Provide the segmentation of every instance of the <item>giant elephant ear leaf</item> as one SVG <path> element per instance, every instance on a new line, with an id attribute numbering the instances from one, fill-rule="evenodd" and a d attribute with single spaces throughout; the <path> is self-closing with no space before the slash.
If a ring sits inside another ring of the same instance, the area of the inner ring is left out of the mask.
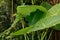
<path id="1" fill-rule="evenodd" d="M 33 22 L 35 21 L 31 21 L 28 23 L 32 22 L 31 23 L 30 25 L 29 23 L 29 27 L 25 28 L 11 34 L 12 35 L 20 35 L 28 33 L 35 31 L 44 29 L 49 28 L 53 26 L 55 26 L 55 25 L 60 23 L 60 4 L 57 4 L 50 9 L 48 11 L 45 15 L 45 16 L 40 19 L 35 23 L 32 23 Z M 34 19 L 30 19 L 33 20 L 34 20 Z M 28 18 L 27 20 L 29 20 Z M 34 17 L 35 17 L 35 16 L 34 15 Z M 35 20 L 36 20 L 37 19 L 35 19 Z"/>

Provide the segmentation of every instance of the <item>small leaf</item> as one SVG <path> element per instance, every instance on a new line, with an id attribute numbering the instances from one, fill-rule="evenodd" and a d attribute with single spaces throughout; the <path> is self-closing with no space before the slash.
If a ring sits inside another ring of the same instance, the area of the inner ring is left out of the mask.
<path id="1" fill-rule="evenodd" d="M 53 27 L 53 29 L 58 30 L 60 30 L 60 24 L 57 24 L 57 25 Z"/>
<path id="2" fill-rule="evenodd" d="M 46 2 L 42 2 L 41 5 L 42 6 L 46 8 L 48 10 L 53 6 L 51 5 L 50 4 Z"/>

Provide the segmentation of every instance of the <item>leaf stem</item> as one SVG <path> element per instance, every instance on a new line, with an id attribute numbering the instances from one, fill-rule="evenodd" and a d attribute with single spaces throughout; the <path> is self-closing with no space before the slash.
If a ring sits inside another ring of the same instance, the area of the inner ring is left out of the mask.
<path id="1" fill-rule="evenodd" d="M 47 28 L 45 34 L 43 30 L 44 35 L 41 37 L 41 40 L 43 40 L 46 35 L 48 31 L 48 30 Z"/>
<path id="2" fill-rule="evenodd" d="M 34 0 L 31 0 L 32 4 L 33 6 L 34 4 Z"/>
<path id="3" fill-rule="evenodd" d="M 24 29 L 25 24 L 24 19 L 23 17 L 21 21 L 22 23 L 22 28 Z M 24 34 L 24 36 L 25 40 L 26 40 L 26 34 Z"/>

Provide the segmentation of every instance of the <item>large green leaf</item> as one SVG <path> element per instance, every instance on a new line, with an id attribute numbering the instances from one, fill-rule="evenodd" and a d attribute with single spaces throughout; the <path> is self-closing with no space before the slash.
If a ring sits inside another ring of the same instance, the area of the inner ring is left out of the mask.
<path id="1" fill-rule="evenodd" d="M 17 9 L 16 19 L 15 20 L 11 26 L 11 27 L 15 27 L 13 26 L 16 25 L 17 22 L 20 21 L 20 20 L 22 16 L 26 18 L 26 21 L 28 21 L 28 24 L 31 25 L 32 24 L 33 25 L 40 19 L 45 16 L 45 15 L 47 11 L 44 7 L 40 6 L 39 6 L 33 5 L 35 6 L 18 6 Z"/>
<path id="2" fill-rule="evenodd" d="M 37 31 L 37 30 L 41 30 L 46 28 L 49 28 L 56 25 L 55 25 L 60 23 L 60 4 L 57 4 L 51 8 L 50 10 L 48 10 L 48 12 L 46 13 L 46 15 L 37 21 L 38 22 L 32 23 L 32 21 L 31 21 L 31 24 L 29 24 L 29 27 L 26 28 L 24 29 L 22 29 L 16 32 L 11 34 L 11 35 L 21 35 L 22 34 L 30 33 L 30 32 Z M 34 18 L 30 20 L 34 20 Z M 28 20 L 29 20 L 29 19 Z M 35 19 L 36 20 L 36 19 Z M 34 21 L 33 22 L 34 22 Z M 30 23 L 30 22 L 29 23 Z"/>
<path id="3" fill-rule="evenodd" d="M 41 3 L 41 6 L 37 6 L 35 5 L 35 6 L 19 6 L 17 7 L 17 15 L 16 15 L 16 18 L 14 22 L 12 25 L 12 28 L 20 19 L 22 14 L 24 16 L 30 15 L 31 12 L 35 11 L 36 13 L 35 14 L 31 14 L 32 17 L 30 17 L 29 21 L 31 18 L 33 18 L 33 15 L 36 15 L 37 16 L 36 14 L 38 13 L 36 11 L 42 10 L 40 12 L 42 12 L 42 11 L 47 11 L 43 7 L 45 7 L 47 10 L 51 8 L 52 6 L 46 2 L 43 2 Z M 42 16 L 43 14 L 40 14 L 40 15 L 38 14 L 39 16 Z M 36 10 L 36 9 L 39 9 L 39 10 Z M 28 16 L 27 18 L 29 18 Z M 42 7 L 42 6 L 44 6 Z M 25 10 L 27 10 L 25 11 Z M 40 9 L 39 9 L 40 8 Z"/>
<path id="4" fill-rule="evenodd" d="M 11 27 L 15 27 L 13 26 L 16 25 L 17 22 L 21 20 L 21 18 L 29 15 L 33 12 L 38 11 L 39 14 L 39 10 L 43 12 L 45 12 L 47 11 L 44 7 L 40 6 L 33 5 L 35 6 L 18 6 L 17 9 L 16 19 L 15 20 L 11 26 Z M 34 13 L 37 14 L 37 13 L 38 12 Z"/>

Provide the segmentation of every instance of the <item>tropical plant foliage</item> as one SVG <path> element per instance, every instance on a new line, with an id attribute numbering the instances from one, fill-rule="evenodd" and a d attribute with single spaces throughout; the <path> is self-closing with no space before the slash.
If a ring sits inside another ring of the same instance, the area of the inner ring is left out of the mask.
<path id="1" fill-rule="evenodd" d="M 60 13 L 59 12 L 60 12 L 59 6 L 60 7 L 60 4 L 57 4 L 47 11 L 46 9 L 43 8 L 42 6 L 40 6 L 38 7 L 37 5 L 36 7 L 35 6 L 32 7 L 32 6 L 31 7 L 30 6 L 28 7 L 27 5 L 26 7 L 19 7 L 17 8 L 18 11 L 17 11 L 17 13 L 20 13 L 18 15 L 20 14 L 20 15 L 23 15 L 24 16 L 24 15 L 29 15 L 25 17 L 27 22 L 28 21 L 28 25 L 30 26 L 26 28 L 20 30 L 14 33 L 13 33 L 13 35 L 27 34 L 26 33 L 30 33 L 30 32 L 37 31 L 37 30 L 41 30 L 46 28 L 49 28 L 56 25 L 55 25 L 60 23 L 60 18 L 59 17 L 60 17 Z M 19 12 L 19 10 L 23 10 Z M 35 7 L 34 9 L 33 7 Z M 32 11 L 33 9 L 34 11 Z M 37 9 L 36 8 L 37 7 Z M 41 9 L 39 10 L 39 9 Z M 27 10 L 25 11 L 25 10 Z M 26 11 L 28 11 L 26 12 Z M 38 8 L 39 8 L 39 9 Z M 35 9 L 35 10 L 34 10 Z M 37 12 L 37 13 L 36 13 Z M 18 16 L 19 17 L 19 16 Z M 16 21 L 17 21 L 17 20 Z"/>
<path id="2" fill-rule="evenodd" d="M 0 19 L 0 40 L 50 40 L 51 35 L 53 32 L 53 30 L 60 30 L 60 4 L 59 1 L 54 0 L 56 1 L 52 0 L 54 1 L 52 2 L 49 0 L 11 0 L 13 1 L 7 0 L 1 0 L 0 5 L 0 16 L 1 14 Z M 52 6 L 53 4 L 55 6 Z M 59 4 L 55 4 L 58 3 L 59 3 Z M 52 5 L 50 5 L 51 3 Z"/>

